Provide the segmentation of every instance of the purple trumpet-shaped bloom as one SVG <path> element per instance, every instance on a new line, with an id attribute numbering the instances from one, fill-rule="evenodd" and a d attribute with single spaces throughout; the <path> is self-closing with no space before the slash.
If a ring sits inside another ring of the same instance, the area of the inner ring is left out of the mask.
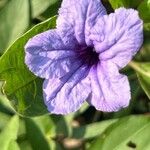
<path id="1" fill-rule="evenodd" d="M 126 76 L 119 73 L 119 70 L 126 66 L 142 45 L 143 39 L 143 21 L 140 19 L 136 10 L 122 8 L 116 9 L 114 13 L 107 15 L 105 8 L 99 0 L 63 0 L 58 16 L 56 29 L 49 30 L 37 35 L 28 41 L 25 47 L 26 56 L 25 57 L 25 62 L 29 68 L 35 75 L 45 79 L 43 86 L 43 93 L 44 101 L 49 111 L 56 114 L 66 114 L 78 110 L 82 104 L 86 101 L 98 110 L 109 112 L 116 111 L 127 106 L 131 97 L 130 94 L 130 88 L 128 80 Z"/>

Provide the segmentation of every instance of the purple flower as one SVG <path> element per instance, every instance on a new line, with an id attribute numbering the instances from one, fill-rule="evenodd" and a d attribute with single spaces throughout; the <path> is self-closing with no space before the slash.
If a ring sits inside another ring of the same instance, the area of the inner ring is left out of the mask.
<path id="1" fill-rule="evenodd" d="M 35 75 L 45 79 L 43 86 L 43 94 L 45 103 L 51 113 L 60 114 L 66 114 L 78 110 L 81 105 L 86 101 L 98 110 L 110 112 L 115 111 L 128 106 L 130 98 L 130 89 L 128 80 L 126 76 L 119 73 L 119 70 L 126 66 L 142 45 L 143 39 L 143 23 L 140 19 L 136 10 L 131 9 L 119 8 L 113 13 L 107 15 L 104 7 L 99 0 L 63 0 L 62 5 L 59 11 L 59 15 L 57 21 L 57 25 L 56 29 L 49 30 L 36 36 L 29 40 L 25 47 L 26 51 L 25 62 L 29 68 Z"/>

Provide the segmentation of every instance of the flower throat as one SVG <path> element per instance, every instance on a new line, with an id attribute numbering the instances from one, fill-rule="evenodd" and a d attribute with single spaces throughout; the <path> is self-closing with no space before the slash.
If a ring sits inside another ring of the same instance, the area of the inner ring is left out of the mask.
<path id="1" fill-rule="evenodd" d="M 97 64 L 99 60 L 99 56 L 98 53 L 95 52 L 93 47 L 87 47 L 89 46 L 85 47 L 79 50 L 77 54 L 79 59 L 84 63 L 82 64 L 85 64 L 89 66 L 92 66 Z"/>

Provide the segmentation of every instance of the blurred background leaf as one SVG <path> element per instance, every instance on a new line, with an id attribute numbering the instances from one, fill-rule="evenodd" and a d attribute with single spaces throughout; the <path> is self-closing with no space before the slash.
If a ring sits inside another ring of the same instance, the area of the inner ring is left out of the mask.
<path id="1" fill-rule="evenodd" d="M 140 16 L 143 20 L 145 23 L 150 22 L 150 0 L 146 0 L 142 1 L 143 2 L 139 5 L 138 9 Z"/>
<path id="2" fill-rule="evenodd" d="M 45 12 L 44 11 L 41 15 L 40 14 L 41 18 L 46 19 L 58 14 L 58 9 L 60 8 L 62 0 L 52 0 L 53 4 L 52 2 L 51 4 Z"/>
<path id="3" fill-rule="evenodd" d="M 15 141 L 11 141 L 9 145 L 8 150 L 20 150 L 20 148 L 17 142 Z"/>
<path id="4" fill-rule="evenodd" d="M 109 0 L 110 3 L 113 9 L 116 9 L 120 7 L 132 8 L 136 8 L 142 1 L 143 0 Z"/>
<path id="5" fill-rule="evenodd" d="M 74 138 L 87 140 L 88 139 L 94 138 L 102 134 L 105 129 L 107 128 L 112 124 L 118 120 L 116 119 L 111 119 L 113 120 L 101 121 L 103 122 L 92 123 L 84 126 L 73 128 L 73 131 L 71 137 Z"/>
<path id="6" fill-rule="evenodd" d="M 0 22 L 1 20 L 0 27 L 0 40 L 1 38 L 0 45 L 0 52 L 4 51 L 10 44 L 16 40 L 16 38 L 17 38 L 24 33 L 29 26 L 29 6 L 28 0 L 9 0 L 5 5 L 0 11 Z"/>
<path id="7" fill-rule="evenodd" d="M 62 1 L 60 0 L 43 0 L 45 1 L 41 0 L 31 0 L 32 12 L 32 16 L 33 18 L 37 17 L 41 14 L 43 13 L 48 9 L 49 12 L 48 12 L 50 16 L 51 17 L 55 15 L 56 15 L 57 12 L 54 14 L 51 14 L 54 12 L 50 9 L 55 9 L 57 11 L 56 6 L 55 8 L 54 5 L 55 7 L 56 3 L 60 3 Z"/>
<path id="8" fill-rule="evenodd" d="M 136 72 L 137 70 L 138 77 L 141 85 L 145 92 L 149 98 L 150 100 L 150 62 L 148 63 L 141 63 L 131 62 L 130 65 Z"/>
<path id="9" fill-rule="evenodd" d="M 26 118 L 25 121 L 26 126 L 26 130 L 27 138 L 31 145 L 34 150 L 39 150 L 37 149 L 41 150 L 39 149 L 49 150 L 50 148 L 48 143 L 44 135 L 36 124 L 32 119 L 30 119 Z M 34 139 L 33 137 L 34 134 Z"/>
<path id="10" fill-rule="evenodd" d="M 1 142 L 0 147 L 1 150 L 6 150 L 10 149 L 10 146 L 12 146 L 16 148 L 17 146 L 18 148 L 17 143 L 15 143 L 16 138 L 17 140 L 17 136 L 19 125 L 19 120 L 18 116 L 13 116 L 15 117 L 12 117 L 10 121 L 8 123 L 0 133 L 0 144 Z"/>
<path id="11" fill-rule="evenodd" d="M 0 0 L 0 11 L 2 7 L 3 8 L 6 4 L 8 1 L 9 0 Z"/>
<path id="12" fill-rule="evenodd" d="M 103 135 L 96 139 L 90 147 L 89 150 L 127 150 L 131 149 L 142 150 L 149 150 L 150 148 L 149 138 L 150 130 L 150 117 L 146 116 L 132 116 L 128 117 L 120 119 L 109 127 L 103 134 Z"/>
<path id="13" fill-rule="evenodd" d="M 135 60 L 141 62 L 139 61 L 144 62 L 149 62 L 150 60 L 150 35 L 146 37 L 145 38 L 144 43 L 141 49 L 138 53 L 135 58 Z"/>

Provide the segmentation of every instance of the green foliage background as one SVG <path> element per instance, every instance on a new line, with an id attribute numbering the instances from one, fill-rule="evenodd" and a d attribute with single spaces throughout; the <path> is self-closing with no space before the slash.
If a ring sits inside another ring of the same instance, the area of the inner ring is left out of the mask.
<path id="1" fill-rule="evenodd" d="M 55 28 L 56 16 L 62 0 L 0 0 L 0 81 L 1 92 L 0 95 L 0 150 L 66 150 L 70 149 L 103 150 L 129 150 L 133 149 L 140 150 L 150 150 L 150 144 L 149 140 L 150 136 L 150 59 L 150 0 L 102 0 L 109 13 L 115 9 L 120 7 L 133 8 L 138 10 L 141 18 L 144 22 L 144 43 L 140 51 L 133 60 L 122 72 L 128 75 L 131 87 L 132 99 L 129 107 L 118 112 L 114 113 L 107 113 L 99 112 L 85 103 L 79 111 L 66 116 L 52 115 L 48 114 L 42 98 L 42 79 L 35 76 L 29 71 L 24 63 L 24 46 L 28 39 L 39 33 L 40 33 L 49 29 Z"/>

